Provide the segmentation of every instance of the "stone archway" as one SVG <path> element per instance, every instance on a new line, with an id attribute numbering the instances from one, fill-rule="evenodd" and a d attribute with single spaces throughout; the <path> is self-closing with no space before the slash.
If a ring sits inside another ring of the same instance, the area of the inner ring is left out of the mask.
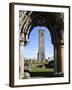
<path id="1" fill-rule="evenodd" d="M 64 61 L 63 56 L 64 52 L 63 54 L 64 44 L 64 17 L 63 13 L 59 13 L 47 12 L 39 12 L 25 11 L 21 11 L 20 9 L 19 14 L 19 22 L 20 38 L 20 73 L 21 77 L 23 77 L 24 69 L 24 62 L 23 51 L 22 51 L 25 45 L 27 45 L 28 41 L 29 41 L 29 37 L 30 33 L 35 26 L 44 26 L 48 28 L 49 28 L 51 35 L 52 41 L 53 46 L 54 44 L 54 55 L 55 59 L 54 57 L 55 61 L 55 73 L 61 74 L 59 73 L 64 73 L 63 68 L 63 59 Z"/>

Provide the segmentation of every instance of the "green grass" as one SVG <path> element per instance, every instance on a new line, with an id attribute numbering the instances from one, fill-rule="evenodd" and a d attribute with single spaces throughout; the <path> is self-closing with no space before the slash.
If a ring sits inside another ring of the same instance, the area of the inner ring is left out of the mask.
<path id="1" fill-rule="evenodd" d="M 54 72 L 54 69 L 52 68 L 40 68 L 35 66 L 42 65 L 41 63 L 34 63 L 30 65 L 31 72 Z"/>
<path id="2" fill-rule="evenodd" d="M 49 67 L 49 69 L 43 68 L 33 68 L 32 67 L 31 72 L 54 72 L 54 69 L 50 69 Z"/>

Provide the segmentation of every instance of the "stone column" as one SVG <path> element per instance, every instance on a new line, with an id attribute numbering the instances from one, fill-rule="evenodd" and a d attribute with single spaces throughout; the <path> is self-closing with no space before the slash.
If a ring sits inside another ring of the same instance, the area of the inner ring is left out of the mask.
<path id="1" fill-rule="evenodd" d="M 63 74 L 64 72 L 64 45 L 58 45 L 54 47 L 54 51 L 55 63 L 55 68 L 54 66 L 55 70 L 55 74 Z"/>
<path id="2" fill-rule="evenodd" d="M 20 73 L 19 77 L 20 79 L 24 78 L 24 54 L 23 56 L 24 52 L 24 41 L 20 40 L 19 45 L 20 43 L 19 48 L 19 73 Z"/>
<path id="3" fill-rule="evenodd" d="M 64 73 L 64 45 L 61 45 L 57 47 L 57 73 L 61 73 L 60 74 Z"/>

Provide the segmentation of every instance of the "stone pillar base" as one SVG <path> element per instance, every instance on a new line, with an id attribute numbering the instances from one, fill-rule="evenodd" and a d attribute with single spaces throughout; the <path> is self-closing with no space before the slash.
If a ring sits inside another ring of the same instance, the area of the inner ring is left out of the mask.
<path id="1" fill-rule="evenodd" d="M 19 74 L 19 79 L 24 79 L 24 73 L 22 74 L 23 73 Z"/>
<path id="2" fill-rule="evenodd" d="M 64 73 L 62 72 L 58 72 L 60 73 L 56 72 L 55 71 L 54 76 L 59 77 L 64 77 Z"/>

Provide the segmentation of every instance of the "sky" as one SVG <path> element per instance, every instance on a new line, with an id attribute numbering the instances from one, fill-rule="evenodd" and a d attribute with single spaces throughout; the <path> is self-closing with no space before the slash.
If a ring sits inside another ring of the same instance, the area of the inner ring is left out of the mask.
<path id="1" fill-rule="evenodd" d="M 50 57 L 53 57 L 54 55 L 53 56 L 54 52 L 53 54 L 54 50 L 53 45 L 52 46 L 51 40 L 51 36 L 49 31 L 48 28 L 44 27 L 36 26 L 38 27 L 34 27 L 30 34 L 29 38 L 29 42 L 28 43 L 24 48 L 24 57 L 29 59 L 33 59 L 33 58 L 37 59 L 38 47 L 38 37 L 39 39 L 38 35 L 38 31 L 41 30 L 45 30 L 45 56 L 47 60 L 49 56 Z"/>

